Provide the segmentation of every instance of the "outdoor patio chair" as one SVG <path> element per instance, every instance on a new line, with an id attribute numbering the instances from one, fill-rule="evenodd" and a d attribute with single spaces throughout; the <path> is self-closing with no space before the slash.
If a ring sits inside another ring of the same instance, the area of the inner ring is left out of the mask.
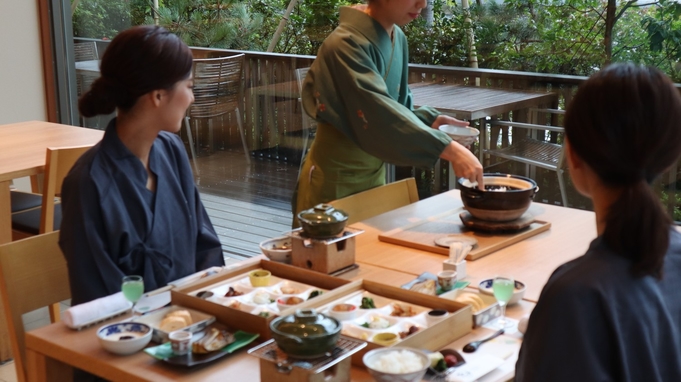
<path id="1" fill-rule="evenodd" d="M 330 202 L 334 207 L 343 211 L 349 215 L 347 224 L 352 224 L 415 202 L 419 200 L 415 178 L 404 179 L 355 194 Z"/>
<path id="2" fill-rule="evenodd" d="M 12 214 L 12 221 L 13 237 L 15 240 L 30 236 L 44 233 L 59 229 L 61 221 L 61 207 L 60 203 L 55 203 L 55 197 L 61 195 L 62 184 L 65 177 L 73 166 L 76 161 L 84 152 L 88 150 L 91 146 L 77 146 L 79 147 L 57 148 L 46 148 L 46 159 L 41 207 L 25 211 Z"/>
<path id="3" fill-rule="evenodd" d="M 508 121 L 493 120 L 489 123 L 494 126 L 509 126 L 514 128 L 514 133 L 517 131 L 526 132 L 526 135 L 517 136 L 513 135 L 511 144 L 506 147 L 486 149 L 483 153 L 525 164 L 525 175 L 532 178 L 533 166 L 556 172 L 558 180 L 563 206 L 567 206 L 567 195 L 563 175 L 564 151 L 562 145 L 547 141 L 545 136 L 546 132 L 564 133 L 564 127 L 530 123 L 524 123 Z M 536 121 L 536 113 L 548 113 L 554 115 L 563 115 L 565 110 L 545 109 L 532 109 L 532 121 Z"/>
<path id="4" fill-rule="evenodd" d="M 189 119 L 212 119 L 234 111 L 247 163 L 250 163 L 250 154 L 246 142 L 240 105 L 243 100 L 244 88 L 243 72 L 244 54 L 225 57 L 202 59 L 194 59 L 193 71 L 194 91 L 195 100 L 188 110 L 185 122 L 192 158 L 194 162 L 195 171 L 198 171 L 196 165 L 196 150 L 198 146 L 198 124 L 196 128 L 197 147 L 195 147 L 193 135 Z M 213 144 L 213 127 L 209 120 L 208 143 L 209 148 L 212 152 Z"/>
<path id="5" fill-rule="evenodd" d="M 91 42 L 74 43 L 74 62 L 96 60 L 99 59 L 97 47 L 95 41 L 89 41 Z M 90 72 L 78 71 L 76 73 L 77 91 L 78 97 L 87 90 L 98 76 Z"/>
<path id="6" fill-rule="evenodd" d="M 24 326 L 21 315 L 46 306 L 50 307 L 51 322 L 57 322 L 59 317 L 59 303 L 71 297 L 67 267 L 65 259 L 58 244 L 59 232 L 52 232 L 0 245 L 0 291 L 9 333 L 18 382 L 27 381 L 26 372 L 25 343 Z"/>

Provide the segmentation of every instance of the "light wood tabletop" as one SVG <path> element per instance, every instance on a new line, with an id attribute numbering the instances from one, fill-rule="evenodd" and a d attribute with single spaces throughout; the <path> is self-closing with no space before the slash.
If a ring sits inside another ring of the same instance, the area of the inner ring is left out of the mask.
<path id="1" fill-rule="evenodd" d="M 185 369 L 169 367 L 143 353 L 122 357 L 109 354 L 98 344 L 94 327 L 76 332 L 67 328 L 60 322 L 27 333 L 26 340 L 29 378 L 36 381 L 57 380 L 68 375 L 72 367 L 79 367 L 105 378 L 116 380 L 151 380 L 155 381 L 186 380 L 200 380 L 204 381 L 233 379 L 237 374 L 242 381 L 260 381 L 258 360 L 242 351 L 211 364 L 195 369 Z M 497 272 L 512 272 L 515 277 L 527 284 L 526 300 L 508 308 L 507 316 L 518 319 L 530 313 L 542 287 L 552 272 L 558 265 L 583 253 L 595 235 L 594 213 L 549 205 L 533 204 L 530 210 L 537 216 L 552 223 L 551 229 L 482 258 L 468 263 L 468 278 L 473 286 L 481 279 L 492 276 Z M 440 271 L 445 256 L 377 241 L 379 233 L 425 219 L 461 205 L 459 191 L 454 190 L 412 204 L 353 225 L 366 231 L 357 237 L 356 259 L 360 269 L 339 276 L 348 279 L 367 279 L 399 287 L 425 271 L 436 273 Z M 517 350 L 501 367 L 484 377 L 481 381 L 504 381 L 513 377 Z M 445 347 L 460 350 L 466 343 L 488 336 L 493 331 L 482 326 Z M 371 381 L 370 377 L 363 368 L 352 367 L 352 381 Z M 516 333 L 507 335 L 520 340 L 520 335 Z"/>
<path id="2" fill-rule="evenodd" d="M 11 220 L 10 183 L 13 179 L 40 174 L 44 171 L 47 147 L 61 147 L 93 145 L 100 141 L 103 135 L 103 131 L 39 121 L 31 121 L 12 124 L 0 125 L 0 244 L 11 241 Z"/>
<path id="3" fill-rule="evenodd" d="M 509 273 L 516 279 L 526 284 L 525 299 L 536 302 L 544 285 L 553 271 L 560 265 L 585 253 L 591 241 L 596 238 L 595 216 L 593 212 L 537 203 L 532 203 L 529 210 L 536 218 L 551 223 L 550 229 L 476 260 L 467 262 L 467 274 L 472 286 L 476 286 L 480 280 L 492 277 L 496 274 Z M 358 236 L 357 261 L 388 269 L 417 275 L 423 272 L 437 273 L 442 270 L 442 262 L 448 258 L 443 255 L 379 241 L 377 236 L 382 232 L 406 226 L 456 208 L 463 206 L 458 190 L 453 190 L 392 211 L 353 225 L 353 227 L 364 229 L 365 233 Z"/>

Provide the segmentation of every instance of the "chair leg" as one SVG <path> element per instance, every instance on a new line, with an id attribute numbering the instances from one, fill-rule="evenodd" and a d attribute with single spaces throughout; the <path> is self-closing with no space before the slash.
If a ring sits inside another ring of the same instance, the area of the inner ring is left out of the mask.
<path id="1" fill-rule="evenodd" d="M 192 134 L 191 127 L 189 123 L 189 117 L 185 117 L 185 125 L 187 133 L 193 165 L 195 174 L 199 174 L 197 163 L 197 159 L 195 149 L 194 142 Z"/>
<path id="2" fill-rule="evenodd" d="M 242 121 L 242 118 L 238 106 L 235 110 L 238 128 L 240 133 L 241 138 L 245 156 L 246 157 L 246 161 L 249 165 L 250 163 L 250 158 L 249 151 L 247 147 L 244 129 Z"/>
<path id="3" fill-rule="evenodd" d="M 564 207 L 567 207 L 567 197 L 566 190 L 563 178 L 563 172 L 560 168 L 559 170 L 558 168 L 557 173 L 559 185 L 562 201 Z"/>
<path id="4" fill-rule="evenodd" d="M 60 322 L 60 303 L 50 304 L 49 309 L 50 319 L 52 323 Z"/>

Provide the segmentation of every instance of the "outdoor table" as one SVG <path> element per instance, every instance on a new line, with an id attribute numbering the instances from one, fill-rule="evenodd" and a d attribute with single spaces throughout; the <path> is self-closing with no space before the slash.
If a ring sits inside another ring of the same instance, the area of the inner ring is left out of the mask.
<path id="1" fill-rule="evenodd" d="M 0 125 L 0 244 L 12 241 L 11 203 L 10 188 L 11 180 L 39 174 L 44 171 L 46 156 L 46 148 L 51 147 L 62 147 L 92 145 L 100 141 L 103 135 L 102 131 L 39 121 L 33 121 L 4 125 Z M 10 343 L 7 338 L 7 327 L 2 305 L 0 301 L 0 362 L 11 358 L 11 352 Z"/>
<path id="2" fill-rule="evenodd" d="M 557 96 L 552 93 L 540 93 L 514 89 L 505 89 L 469 86 L 455 84 L 433 83 L 414 83 L 409 85 L 412 92 L 415 107 L 426 105 L 434 108 L 443 113 L 454 116 L 459 119 L 467 120 L 471 122 L 478 120 L 480 129 L 479 143 L 480 141 L 479 160 L 483 163 L 485 149 L 490 149 L 490 140 L 487 134 L 486 123 L 486 117 L 496 118 L 500 114 L 537 107 L 548 107 L 557 101 Z M 455 188 L 456 180 L 453 170 L 450 166 L 449 177 L 449 189 Z M 492 135 L 492 141 L 496 140 L 496 136 Z"/>
<path id="3" fill-rule="evenodd" d="M 96 73 L 98 77 L 100 70 L 99 66 L 101 61 L 99 60 L 87 60 L 85 61 L 76 61 L 75 63 L 75 67 L 76 71 L 80 71 Z"/>

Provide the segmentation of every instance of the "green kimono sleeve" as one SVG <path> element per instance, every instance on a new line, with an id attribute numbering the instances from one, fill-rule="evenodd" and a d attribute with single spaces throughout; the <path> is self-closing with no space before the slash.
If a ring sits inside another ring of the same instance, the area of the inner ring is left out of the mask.
<path id="1" fill-rule="evenodd" d="M 314 65 L 308 73 L 303 90 L 303 104 L 307 113 L 316 119 L 330 124 L 340 130 L 366 152 L 384 161 L 398 165 L 425 167 L 433 166 L 442 152 L 451 140 L 446 134 L 432 128 L 426 122 L 438 115 L 427 109 L 412 111 L 410 107 L 400 103 L 390 96 L 381 73 L 386 71 L 384 67 L 378 68 L 376 62 L 383 63 L 375 57 L 380 53 L 355 35 L 338 33 L 331 36 L 320 50 Z M 393 70 L 402 70 L 406 67 L 401 54 L 396 54 L 392 63 Z"/>

